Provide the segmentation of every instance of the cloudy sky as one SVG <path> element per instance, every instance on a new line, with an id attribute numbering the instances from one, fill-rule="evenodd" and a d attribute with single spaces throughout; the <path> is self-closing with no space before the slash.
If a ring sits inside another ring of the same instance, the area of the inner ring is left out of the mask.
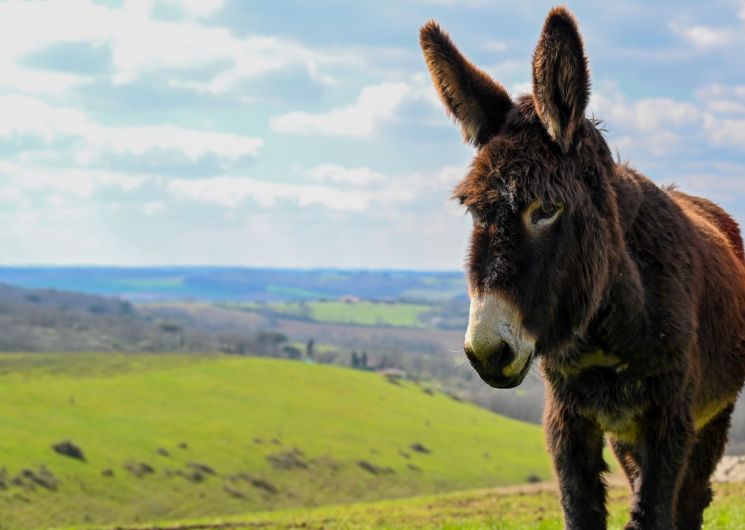
<path id="1" fill-rule="evenodd" d="M 516 94 L 530 90 L 530 56 L 550 3 L 473 0 L 344 1 L 322 0 L 183 0 L 81 1 L 56 0 L 48 2 L 0 2 L 0 227 L 0 264 L 201 264 L 294 267 L 457 269 L 461 263 L 469 222 L 448 197 L 472 155 L 436 100 L 418 48 L 418 27 L 434 17 L 450 32 L 462 51 Z M 745 222 L 745 3 L 741 1 L 659 2 L 615 0 L 600 8 L 595 1 L 569 3 L 580 21 L 593 73 L 592 111 L 605 121 L 610 143 L 650 178 L 716 199 Z"/>

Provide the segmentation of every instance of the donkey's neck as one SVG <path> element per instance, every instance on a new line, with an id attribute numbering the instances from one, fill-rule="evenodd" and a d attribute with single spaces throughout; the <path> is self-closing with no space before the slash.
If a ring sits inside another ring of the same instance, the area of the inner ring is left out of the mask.
<path id="1" fill-rule="evenodd" d="M 643 192 L 640 186 L 641 180 L 645 178 L 629 167 L 618 164 L 615 169 L 615 177 L 611 183 L 615 192 L 620 226 L 614 261 L 601 306 L 588 326 L 587 338 L 593 348 L 599 346 L 609 354 L 626 356 L 632 352 L 640 351 L 640 346 L 646 342 L 650 331 L 649 318 L 643 285 L 638 267 L 631 255 L 630 250 L 626 243 L 626 237 L 632 229 L 639 213 L 639 206 L 643 201 Z"/>
<path id="2" fill-rule="evenodd" d="M 649 330 L 649 324 L 646 303 L 640 277 L 636 266 L 628 255 L 622 254 L 620 261 L 612 272 L 610 281 L 602 304 L 595 316 L 588 327 L 588 338 L 594 347 L 600 347 L 609 354 L 617 355 L 624 357 L 632 352 L 639 351 L 639 346 L 644 343 Z"/>

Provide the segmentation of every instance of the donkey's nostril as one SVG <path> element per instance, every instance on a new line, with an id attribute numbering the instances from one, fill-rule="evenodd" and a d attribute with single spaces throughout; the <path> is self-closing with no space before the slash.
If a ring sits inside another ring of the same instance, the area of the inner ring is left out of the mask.
<path id="1" fill-rule="evenodd" d="M 488 366 L 493 369 L 505 366 L 510 362 L 514 356 L 511 349 L 505 341 L 498 344 L 487 347 L 480 347 L 476 348 L 468 342 L 464 346 L 464 351 L 469 360 L 473 363 L 477 363 L 485 367 Z"/>
<path id="2" fill-rule="evenodd" d="M 514 358 L 514 354 L 512 350 L 506 342 L 502 342 L 490 356 L 490 357 L 497 368 L 501 370 L 504 367 L 511 363 Z"/>

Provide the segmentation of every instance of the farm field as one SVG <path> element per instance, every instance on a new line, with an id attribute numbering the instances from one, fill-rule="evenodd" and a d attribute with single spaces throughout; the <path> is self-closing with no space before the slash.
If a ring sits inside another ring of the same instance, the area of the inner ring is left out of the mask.
<path id="1" fill-rule="evenodd" d="M 326 323 L 348 324 L 372 326 L 412 327 L 424 327 L 425 325 L 420 319 L 421 315 L 432 310 L 431 306 L 421 304 L 376 302 L 372 301 L 356 301 L 352 302 L 334 301 L 309 301 L 303 302 L 254 303 L 234 304 L 224 304 L 228 307 L 244 309 L 250 311 L 270 311 L 274 314 Z"/>
<path id="2" fill-rule="evenodd" d="M 258 528 L 285 530 L 295 529 L 322 530 L 358 529 L 371 530 L 406 530 L 410 529 L 433 530 L 559 530 L 563 528 L 561 511 L 554 484 L 544 484 L 466 491 L 408 499 L 297 510 L 287 510 L 208 520 L 195 520 L 172 523 L 151 524 L 132 528 L 155 530 L 204 530 L 213 529 L 250 530 Z M 745 527 L 745 484 L 716 484 L 715 489 L 715 501 L 705 514 L 704 527 L 708 530 L 731 530 Z M 609 530 L 621 530 L 628 519 L 628 491 L 621 487 L 614 487 L 609 492 L 610 509 Z M 119 530 L 131 530 L 127 527 Z"/>
<path id="3" fill-rule="evenodd" d="M 317 506 L 522 483 L 530 479 L 548 480 L 551 472 L 539 428 L 487 412 L 411 382 L 391 382 L 379 374 L 289 361 L 212 355 L 54 354 L 1 354 L 0 383 L 4 398 L 0 403 L 0 529 L 119 525 L 234 515 L 264 510 Z M 51 445 L 67 441 L 82 451 L 82 459 L 56 453 Z"/>

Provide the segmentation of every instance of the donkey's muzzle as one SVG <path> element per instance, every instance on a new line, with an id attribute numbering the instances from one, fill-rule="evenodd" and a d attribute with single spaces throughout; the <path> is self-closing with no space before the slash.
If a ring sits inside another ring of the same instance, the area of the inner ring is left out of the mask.
<path id="1" fill-rule="evenodd" d="M 505 389 L 518 386 L 523 380 L 528 371 L 530 363 L 528 361 L 525 366 L 519 373 L 509 376 L 505 375 L 505 368 L 509 366 L 516 358 L 515 352 L 511 349 L 507 342 L 502 342 L 498 345 L 487 352 L 481 352 L 477 356 L 469 345 L 464 346 L 464 351 L 472 366 L 483 381 L 493 387 Z"/>

